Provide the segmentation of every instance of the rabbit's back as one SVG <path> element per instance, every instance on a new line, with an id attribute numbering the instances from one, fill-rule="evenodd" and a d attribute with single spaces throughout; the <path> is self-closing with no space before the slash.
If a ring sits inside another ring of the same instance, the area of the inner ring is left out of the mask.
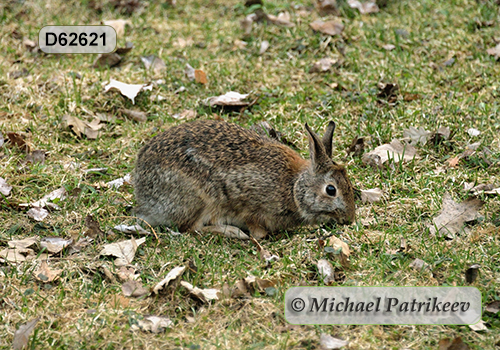
<path id="1" fill-rule="evenodd" d="M 252 131 L 221 121 L 198 121 L 174 127 L 153 138 L 139 153 L 134 178 L 137 203 L 137 214 L 153 225 L 162 224 L 175 224 L 185 230 L 193 229 L 208 222 L 221 222 L 244 226 L 245 222 L 260 221 L 264 220 L 268 227 L 277 229 L 289 225 L 291 221 L 299 220 L 292 193 L 293 185 L 298 173 L 308 166 L 308 162 L 300 157 L 296 152 L 272 139 L 263 137 Z"/>

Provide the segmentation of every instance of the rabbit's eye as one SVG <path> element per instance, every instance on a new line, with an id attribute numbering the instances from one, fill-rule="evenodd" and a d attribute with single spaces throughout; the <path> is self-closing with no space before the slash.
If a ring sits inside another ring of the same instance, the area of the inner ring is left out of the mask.
<path id="1" fill-rule="evenodd" d="M 336 188 L 332 185 L 327 185 L 325 191 L 326 189 L 326 193 L 330 196 L 332 196 L 332 197 L 336 195 Z"/>

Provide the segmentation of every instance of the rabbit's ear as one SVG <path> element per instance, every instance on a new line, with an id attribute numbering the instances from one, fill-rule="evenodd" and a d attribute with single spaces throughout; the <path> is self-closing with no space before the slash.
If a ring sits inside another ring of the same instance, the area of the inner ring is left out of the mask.
<path id="1" fill-rule="evenodd" d="M 326 152 L 326 154 L 330 159 L 332 156 L 332 143 L 333 133 L 335 129 L 336 125 L 333 121 L 330 121 L 328 125 L 322 138 L 322 142 Z"/>
<path id="2" fill-rule="evenodd" d="M 322 142 L 319 138 L 310 128 L 306 122 L 305 127 L 308 134 L 309 142 L 310 158 L 313 165 L 315 169 L 320 169 L 327 165 L 331 164 L 331 159 L 327 154 L 324 146 Z"/>

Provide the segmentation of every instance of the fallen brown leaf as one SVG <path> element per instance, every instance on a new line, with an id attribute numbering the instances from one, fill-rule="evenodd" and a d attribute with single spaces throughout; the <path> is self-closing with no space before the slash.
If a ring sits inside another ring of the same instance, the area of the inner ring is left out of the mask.
<path id="1" fill-rule="evenodd" d="M 439 215 L 433 219 L 433 223 L 429 227 L 430 233 L 435 236 L 438 232 L 441 236 L 445 235 L 449 238 L 454 238 L 456 234 L 462 230 L 466 222 L 470 222 L 473 221 L 479 217 L 478 210 L 483 206 L 484 202 L 477 198 L 470 198 L 460 203 L 455 202 L 449 193 L 445 193 L 443 197 L 443 202 L 441 211 Z"/>
<path id="2" fill-rule="evenodd" d="M 68 239 L 68 240 L 58 237 L 45 237 L 40 240 L 40 245 L 41 247 L 46 249 L 49 253 L 54 254 L 56 254 L 60 252 L 66 247 L 72 244 L 73 240 L 72 239 Z"/>
<path id="3" fill-rule="evenodd" d="M 194 72 L 195 80 L 196 82 L 204 85 L 208 83 L 208 81 L 205 73 L 201 70 L 200 69 L 196 69 Z"/>
<path id="4" fill-rule="evenodd" d="M 34 272 L 34 277 L 38 280 L 44 283 L 49 283 L 57 280 L 60 276 L 63 270 L 51 270 L 48 265 L 46 261 L 44 261 L 46 260 L 42 261 L 40 266 L 37 271 Z"/>
<path id="5" fill-rule="evenodd" d="M 36 221 L 41 222 L 49 215 L 49 213 L 46 209 L 38 207 L 33 207 L 27 211 L 27 216 L 31 218 Z"/>
<path id="6" fill-rule="evenodd" d="M 317 263 L 318 272 L 322 279 L 325 285 L 327 285 L 331 282 L 335 280 L 335 271 L 332 264 L 328 261 L 324 259 L 320 259 Z"/>
<path id="7" fill-rule="evenodd" d="M 144 316 L 143 320 L 138 320 L 136 325 L 134 326 L 144 331 L 149 331 L 156 334 L 165 331 L 166 328 L 170 328 L 173 324 L 171 320 L 165 317 L 154 316 L 153 315 L 149 316 Z"/>
<path id="8" fill-rule="evenodd" d="M 317 10 L 321 16 L 325 16 L 330 14 L 337 15 L 339 14 L 338 8 L 336 0 L 316 0 L 315 5 Z"/>
<path id="9" fill-rule="evenodd" d="M 231 91 L 223 95 L 210 97 L 205 100 L 205 103 L 211 106 L 232 106 L 240 107 L 249 106 L 250 102 L 243 101 L 250 95 L 246 94 L 241 94 L 237 92 Z"/>
<path id="10" fill-rule="evenodd" d="M 13 343 L 12 344 L 12 348 L 15 350 L 20 350 L 26 348 L 28 344 L 29 338 L 39 320 L 40 320 L 40 317 L 38 317 L 20 326 L 16 331 L 14 335 Z"/>
<path id="11" fill-rule="evenodd" d="M 310 26 L 314 31 L 318 31 L 324 34 L 331 35 L 331 36 L 340 35 L 344 29 L 344 25 L 340 22 L 339 22 L 332 20 L 325 22 L 324 22 L 320 20 L 317 20 L 311 23 L 310 22 Z"/>
<path id="12" fill-rule="evenodd" d="M 212 300 L 219 300 L 220 298 L 221 291 L 218 289 L 201 289 L 197 287 L 195 287 L 191 284 L 185 281 L 181 281 L 180 284 L 189 291 L 190 294 L 198 299 L 204 303 L 207 303 Z"/>
<path id="13" fill-rule="evenodd" d="M 27 144 L 23 135 L 14 132 L 10 132 L 6 134 L 11 144 L 15 146 L 16 146 L 23 151 L 29 152 L 29 147 Z"/>
<path id="14" fill-rule="evenodd" d="M 432 133 L 426 130 L 422 127 L 421 126 L 417 128 L 410 126 L 409 129 L 403 131 L 403 135 L 406 140 L 409 140 L 411 145 L 416 146 L 420 145 L 423 146 L 426 144 L 428 139 L 431 134 Z"/>
<path id="15" fill-rule="evenodd" d="M 166 69 L 166 66 L 164 62 L 161 58 L 159 58 L 154 55 L 151 55 L 147 56 L 141 56 L 141 60 L 144 64 L 146 70 L 152 70 L 156 75 L 165 69 Z"/>
<path id="16" fill-rule="evenodd" d="M 497 61 L 500 57 L 500 44 L 499 44 L 493 48 L 491 48 L 487 49 L 487 53 L 490 55 L 494 56 Z"/>
<path id="17" fill-rule="evenodd" d="M 333 59 L 329 58 L 324 58 L 320 60 L 314 63 L 314 64 L 309 71 L 310 73 L 325 72 L 330 70 L 331 66 L 335 64 L 337 61 Z"/>
<path id="18" fill-rule="evenodd" d="M 120 92 L 124 96 L 128 98 L 135 104 L 135 98 L 140 91 L 147 90 L 151 91 L 153 86 L 150 84 L 129 84 L 123 83 L 113 79 L 110 79 L 110 81 L 104 88 L 104 92 L 107 92 L 111 90 L 115 90 Z"/>
<path id="19" fill-rule="evenodd" d="M 382 190 L 378 188 L 374 188 L 374 189 L 365 190 L 361 190 L 361 199 L 363 203 L 373 203 L 377 202 L 381 200 L 383 194 Z"/>
<path id="20" fill-rule="evenodd" d="M 100 68 L 113 67 L 117 65 L 121 62 L 121 56 L 115 52 L 111 52 L 113 53 L 109 53 L 99 54 L 93 64 L 92 67 L 96 68 Z"/>
<path id="21" fill-rule="evenodd" d="M 160 293 L 158 292 L 163 289 L 169 285 L 171 281 L 175 281 L 177 279 L 183 274 L 186 269 L 186 266 L 178 266 L 171 270 L 164 279 L 159 282 L 154 286 L 153 291 L 156 294 Z"/>
<path id="22" fill-rule="evenodd" d="M 350 342 L 341 339 L 335 338 L 330 335 L 323 333 L 322 333 L 320 337 L 320 342 L 321 348 L 325 350 L 336 349 L 340 349 L 348 345 L 349 343 Z"/>
<path id="23" fill-rule="evenodd" d="M 8 196 L 10 193 L 13 187 L 7 184 L 6 180 L 1 177 L 0 178 L 0 193 L 4 196 Z"/>
<path id="24" fill-rule="evenodd" d="M 140 281 L 136 280 L 129 280 L 122 284 L 122 291 L 125 297 L 134 297 L 136 298 L 144 296 L 149 294 L 150 293 L 149 289 L 143 287 L 142 283 Z"/>
<path id="25" fill-rule="evenodd" d="M 390 159 L 397 163 L 401 162 L 410 161 L 414 158 L 419 158 L 414 147 L 410 145 L 403 145 L 400 141 L 395 139 L 390 144 L 386 144 L 379 146 L 370 152 L 363 155 L 362 159 L 363 163 L 374 167 L 383 168 L 385 163 Z"/>
<path id="26" fill-rule="evenodd" d="M 358 9 L 361 14 L 367 14 L 379 12 L 379 8 L 375 2 L 373 1 L 369 1 L 362 3 L 360 1 L 356 0 L 348 0 L 348 3 L 351 8 L 355 8 Z"/>
<path id="27" fill-rule="evenodd" d="M 132 237 L 131 239 L 115 243 L 104 245 L 99 255 L 109 255 L 117 257 L 115 261 L 115 266 L 123 266 L 127 265 L 131 263 L 134 257 L 138 247 L 145 242 L 146 238 L 143 238 L 136 240 Z"/>
<path id="28" fill-rule="evenodd" d="M 139 122 L 143 122 L 147 121 L 147 115 L 145 112 L 137 110 L 133 110 L 125 109 L 124 110 L 123 108 L 118 110 L 127 117 L 135 121 Z"/>

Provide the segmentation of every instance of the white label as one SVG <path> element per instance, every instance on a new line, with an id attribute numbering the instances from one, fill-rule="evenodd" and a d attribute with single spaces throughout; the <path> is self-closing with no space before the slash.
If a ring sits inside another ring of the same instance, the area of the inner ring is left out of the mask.
<path id="1" fill-rule="evenodd" d="M 287 290 L 285 297 L 285 319 L 291 324 L 369 324 L 392 325 L 443 324 L 465 325 L 474 324 L 480 321 L 482 312 L 480 291 L 474 287 L 293 287 Z"/>
<path id="2" fill-rule="evenodd" d="M 39 46 L 42 51 L 46 53 L 55 53 L 62 54 L 66 53 L 73 54 L 84 54 L 109 53 L 114 52 L 116 45 L 116 33 L 113 27 L 109 26 L 100 25 L 98 26 L 46 26 L 41 29 L 39 33 Z"/>

